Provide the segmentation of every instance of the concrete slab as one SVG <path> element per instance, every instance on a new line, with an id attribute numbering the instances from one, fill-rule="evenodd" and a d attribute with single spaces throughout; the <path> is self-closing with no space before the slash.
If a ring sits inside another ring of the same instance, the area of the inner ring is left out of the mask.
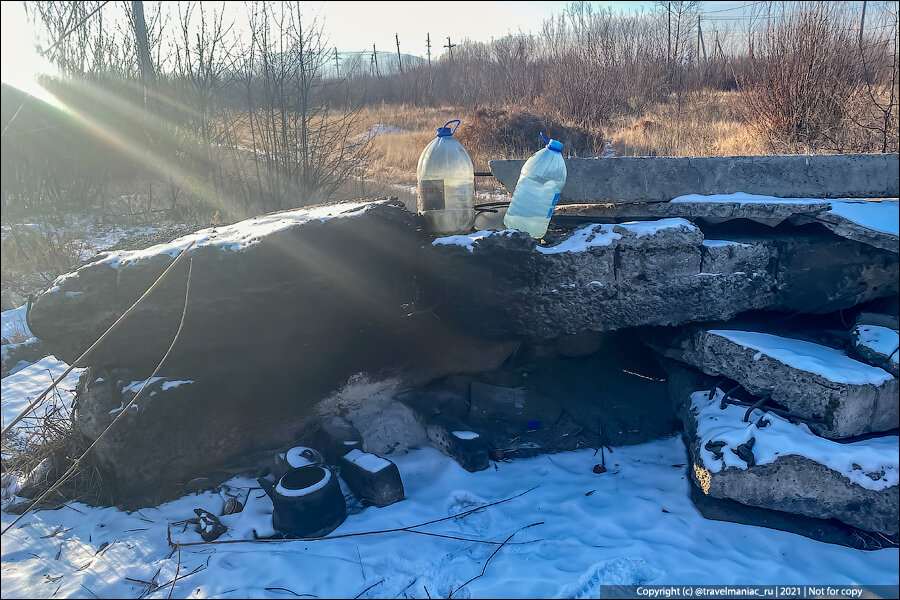
<path id="1" fill-rule="evenodd" d="M 738 191 L 753 194 L 775 194 L 784 197 L 833 198 L 890 198 L 900 196 L 900 162 L 897 154 L 846 154 L 840 155 L 748 156 L 726 157 L 632 157 L 589 159 L 567 158 L 568 179 L 561 195 L 560 203 L 643 201 L 665 201 L 684 194 L 725 194 Z M 494 160 L 489 163 L 494 175 L 512 194 L 525 160 Z"/>

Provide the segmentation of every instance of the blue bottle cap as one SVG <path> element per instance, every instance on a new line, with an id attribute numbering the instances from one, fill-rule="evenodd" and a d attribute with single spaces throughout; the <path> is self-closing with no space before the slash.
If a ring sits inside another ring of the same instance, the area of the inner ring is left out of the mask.
<path id="1" fill-rule="evenodd" d="M 547 148 L 553 151 L 560 152 L 562 151 L 563 145 L 559 140 L 551 139 L 548 143 L 546 147 Z"/>

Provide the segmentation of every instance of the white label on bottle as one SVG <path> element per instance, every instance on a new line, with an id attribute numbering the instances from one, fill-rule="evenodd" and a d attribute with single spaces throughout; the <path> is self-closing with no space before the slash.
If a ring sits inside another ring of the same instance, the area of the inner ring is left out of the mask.
<path id="1" fill-rule="evenodd" d="M 445 209 L 444 180 L 421 180 L 418 185 L 418 192 L 420 200 L 421 209 L 424 211 L 441 210 Z"/>
<path id="2" fill-rule="evenodd" d="M 557 204 L 560 197 L 560 193 L 555 194 L 555 195 L 549 211 L 547 215 L 548 220 L 551 217 L 554 209 Z"/>

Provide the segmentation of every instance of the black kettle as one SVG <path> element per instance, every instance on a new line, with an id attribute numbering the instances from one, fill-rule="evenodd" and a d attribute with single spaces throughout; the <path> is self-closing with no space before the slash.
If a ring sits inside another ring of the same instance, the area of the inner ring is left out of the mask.
<path id="1" fill-rule="evenodd" d="M 291 469 L 281 477 L 275 485 L 262 477 L 257 480 L 274 504 L 273 525 L 276 530 L 287 536 L 305 538 L 321 537 L 328 534 L 343 522 L 346 517 L 346 503 L 337 478 L 328 468 L 317 465 L 308 465 L 302 467 Z"/>

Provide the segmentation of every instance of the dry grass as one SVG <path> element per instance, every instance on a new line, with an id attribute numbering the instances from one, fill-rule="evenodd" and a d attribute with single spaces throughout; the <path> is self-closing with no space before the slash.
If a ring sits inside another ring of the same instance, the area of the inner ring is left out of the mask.
<path id="1" fill-rule="evenodd" d="M 642 114 L 620 118 L 602 128 L 620 156 L 658 156 L 757 155 L 766 153 L 765 145 L 740 118 L 733 105 L 738 92 L 717 92 L 696 93 L 683 99 L 680 111 L 675 101 L 659 104 Z M 417 161 L 422 150 L 434 136 L 436 128 L 453 118 L 465 118 L 471 111 L 454 107 L 422 108 L 407 105 L 383 105 L 365 109 L 361 115 L 360 134 L 378 123 L 403 128 L 403 133 L 385 133 L 372 137 L 373 153 L 367 174 L 369 179 L 410 185 L 414 184 Z M 507 148 L 467 147 L 477 171 L 487 171 L 489 160 L 507 157 Z M 465 133 L 466 121 L 460 127 L 460 135 Z"/>
<path id="2" fill-rule="evenodd" d="M 758 155 L 767 153 L 765 145 L 742 120 L 734 107 L 738 92 L 700 92 L 684 97 L 680 110 L 675 100 L 657 105 L 643 114 L 630 118 L 619 119 L 611 129 L 610 139 L 618 156 L 715 156 Z"/>

